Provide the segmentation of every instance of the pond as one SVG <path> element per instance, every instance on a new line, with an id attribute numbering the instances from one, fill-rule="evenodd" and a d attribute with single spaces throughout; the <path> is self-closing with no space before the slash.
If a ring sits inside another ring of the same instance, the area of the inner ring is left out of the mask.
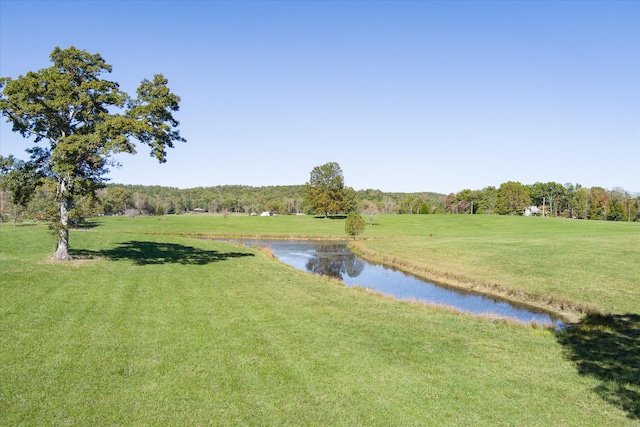
<path id="1" fill-rule="evenodd" d="M 303 271 L 338 278 L 348 286 L 359 286 L 371 289 L 400 300 L 414 300 L 449 306 L 464 311 L 479 315 L 484 314 L 514 319 L 521 322 L 533 322 L 563 328 L 562 320 L 543 312 L 539 312 L 501 300 L 478 294 L 440 286 L 400 271 L 387 267 L 370 263 L 358 257 L 349 250 L 345 242 L 282 240 L 233 240 L 248 245 L 268 246 L 276 257 L 283 262 Z"/>

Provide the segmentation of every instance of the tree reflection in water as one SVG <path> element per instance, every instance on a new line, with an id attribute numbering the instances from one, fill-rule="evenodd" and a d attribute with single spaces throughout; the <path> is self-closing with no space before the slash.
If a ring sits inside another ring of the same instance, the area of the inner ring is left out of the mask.
<path id="1" fill-rule="evenodd" d="M 347 274 L 351 278 L 356 277 L 361 274 L 364 269 L 366 264 L 355 256 L 345 245 L 329 244 L 319 245 L 316 251 L 318 255 L 309 259 L 306 265 L 307 271 L 317 274 L 343 279 L 343 274 Z"/>
<path id="2" fill-rule="evenodd" d="M 408 274 L 378 265 L 370 264 L 354 255 L 348 248 L 346 242 L 329 242 L 290 240 L 244 240 L 244 244 L 269 246 L 275 256 L 283 262 L 301 270 L 338 279 L 348 286 L 362 286 L 399 299 L 409 299 L 445 305 L 476 314 L 489 314 L 516 319 L 522 322 L 536 322 L 542 324 L 551 324 L 561 329 L 564 325 L 562 319 L 553 317 L 546 313 L 537 312 L 499 300 L 495 300 L 485 296 L 441 287 Z"/>

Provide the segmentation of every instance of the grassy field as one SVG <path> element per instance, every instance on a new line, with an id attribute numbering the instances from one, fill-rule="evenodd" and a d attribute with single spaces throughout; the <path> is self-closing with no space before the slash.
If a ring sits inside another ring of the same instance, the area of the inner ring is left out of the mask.
<path id="1" fill-rule="evenodd" d="M 564 333 L 459 314 L 446 310 L 395 301 L 300 272 L 277 262 L 259 250 L 186 236 L 208 235 L 344 237 L 344 221 L 296 217 L 250 218 L 185 215 L 150 218 L 101 218 L 84 231 L 72 231 L 71 246 L 77 261 L 68 264 L 49 261 L 55 245 L 44 225 L 0 226 L 0 425 L 525 425 L 530 426 L 637 425 L 640 418 L 640 312 L 637 299 L 627 302 L 639 293 L 632 277 L 611 268 L 607 304 L 584 297 L 575 301 L 595 303 L 614 314 L 587 316 L 580 325 Z M 493 257 L 500 257 L 501 239 L 510 249 L 520 233 L 524 243 L 559 235 L 560 248 L 571 248 L 571 236 L 587 236 L 575 245 L 592 254 L 588 241 L 616 249 L 610 259 L 625 255 L 618 243 L 631 242 L 623 266 L 637 272 L 638 227 L 603 224 L 600 228 L 576 228 L 573 221 L 544 220 L 538 223 L 508 218 L 462 220 L 454 216 L 400 217 L 376 217 L 376 225 L 367 228 L 365 246 L 377 254 L 391 253 L 397 262 L 402 241 L 424 252 L 402 260 L 413 267 L 431 250 L 453 250 L 469 239 L 473 241 L 454 256 L 471 258 L 472 248 L 486 246 Z M 447 255 L 436 263 L 463 266 L 449 273 L 460 278 L 471 272 L 461 260 L 454 264 Z M 524 271 L 510 275 L 533 285 L 526 292 L 544 292 Z M 509 251 L 502 261 L 509 265 L 527 253 Z M 596 285 L 587 285 L 589 292 L 599 296 Z M 567 289 L 560 297 L 570 299 L 573 291 Z M 494 273 L 508 285 L 505 273 Z M 562 274 L 558 265 L 552 275 Z"/>
<path id="2" fill-rule="evenodd" d="M 384 238 L 365 241 L 361 249 L 371 257 L 393 264 L 433 279 L 493 293 L 504 294 L 512 298 L 548 306 L 561 313 L 597 311 L 611 313 L 640 313 L 640 224 L 536 218 L 461 215 L 455 216 L 433 215 L 396 218 L 391 216 L 379 217 L 377 226 L 371 227 L 371 236 L 380 235 Z M 391 228 L 391 233 L 376 233 L 375 228 Z"/>
<path id="3" fill-rule="evenodd" d="M 545 307 L 574 318 L 573 313 L 596 311 L 607 313 L 640 313 L 640 223 L 583 221 L 548 218 L 475 215 L 382 215 L 374 218 L 374 225 L 367 228 L 356 244 L 356 249 L 370 259 L 391 264 L 432 280 L 495 294 Z M 243 216 L 225 218 L 211 215 L 182 215 L 131 219 L 122 217 L 102 219 L 103 227 L 121 231 L 212 236 L 252 236 L 330 238 L 346 239 L 343 220 L 327 220 L 306 216 L 255 217 Z"/>

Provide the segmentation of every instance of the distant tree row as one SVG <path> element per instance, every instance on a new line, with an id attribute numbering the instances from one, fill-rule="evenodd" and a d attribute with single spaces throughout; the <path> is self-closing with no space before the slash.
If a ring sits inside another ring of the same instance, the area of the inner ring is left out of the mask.
<path id="1" fill-rule="evenodd" d="M 531 185 L 524 185 L 518 182 L 511 181 L 501 184 L 498 188 L 490 186 L 480 190 L 473 190 L 467 189 L 447 195 L 442 203 L 436 207 L 435 213 L 523 215 L 528 208 L 534 207 L 538 209 L 530 210 L 535 215 L 594 220 L 627 221 L 640 221 L 640 212 L 639 208 L 640 195 L 628 192 L 621 188 L 607 190 L 601 187 L 586 188 L 578 184 L 561 184 L 554 182 L 543 183 L 539 182 Z"/>
<path id="2" fill-rule="evenodd" d="M 96 191 L 95 197 L 86 196 L 78 199 L 72 217 L 73 223 L 89 216 L 102 215 L 152 215 L 175 214 L 190 212 L 205 212 L 219 214 L 246 214 L 266 212 L 280 215 L 303 214 L 324 214 L 313 210 L 307 199 L 304 185 L 258 187 L 231 185 L 182 189 L 170 187 L 109 184 Z M 54 202 L 55 188 L 44 180 L 28 200 L 13 199 L 5 176 L 0 176 L 0 220 L 5 221 L 24 217 L 39 219 L 44 219 L 50 213 L 57 209 Z M 378 190 L 360 190 L 354 192 L 352 203 L 356 210 L 364 214 L 372 213 L 376 214 L 419 213 L 414 207 L 413 213 L 405 208 L 408 200 L 419 200 L 418 206 L 428 202 L 436 205 L 438 200 L 444 199 L 444 195 L 433 193 L 385 193 Z"/>
<path id="3" fill-rule="evenodd" d="M 372 221 L 377 214 L 487 214 L 522 215 L 527 207 L 538 206 L 538 215 L 595 220 L 640 221 L 640 196 L 618 188 L 609 190 L 599 187 L 586 188 L 579 185 L 560 185 L 556 183 L 540 183 L 525 185 L 515 182 L 508 182 L 496 187 L 491 186 L 478 190 L 465 190 L 447 195 L 432 193 L 387 193 L 372 189 L 352 191 L 347 209 L 339 209 L 334 213 L 356 211 Z M 305 185 L 255 187 L 232 185 L 181 189 L 170 187 L 109 184 L 95 192 L 95 196 L 88 195 L 78 199 L 70 214 L 71 224 L 81 222 L 86 218 L 98 215 L 159 215 L 192 212 L 205 212 L 219 214 L 246 214 L 266 212 L 281 215 L 303 214 L 324 215 L 322 211 L 316 211 L 308 201 Z M 40 181 L 33 193 L 19 192 L 12 193 L 12 183 L 21 182 L 17 177 L 10 175 L 0 167 L 0 221 L 17 221 L 24 218 L 41 219 L 53 219 L 57 212 L 55 183 L 45 179 Z"/>

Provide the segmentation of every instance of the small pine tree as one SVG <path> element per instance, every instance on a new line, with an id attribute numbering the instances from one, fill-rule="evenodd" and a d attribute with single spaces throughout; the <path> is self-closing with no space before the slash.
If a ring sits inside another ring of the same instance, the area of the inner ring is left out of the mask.
<path id="1" fill-rule="evenodd" d="M 426 201 L 421 204 L 420 210 L 420 214 L 429 214 L 430 212 L 430 208 Z"/>
<path id="2" fill-rule="evenodd" d="M 346 233 L 356 239 L 356 236 L 360 234 L 365 230 L 366 226 L 365 222 L 360 215 L 355 212 L 350 212 L 347 216 L 345 224 L 345 229 Z"/>

